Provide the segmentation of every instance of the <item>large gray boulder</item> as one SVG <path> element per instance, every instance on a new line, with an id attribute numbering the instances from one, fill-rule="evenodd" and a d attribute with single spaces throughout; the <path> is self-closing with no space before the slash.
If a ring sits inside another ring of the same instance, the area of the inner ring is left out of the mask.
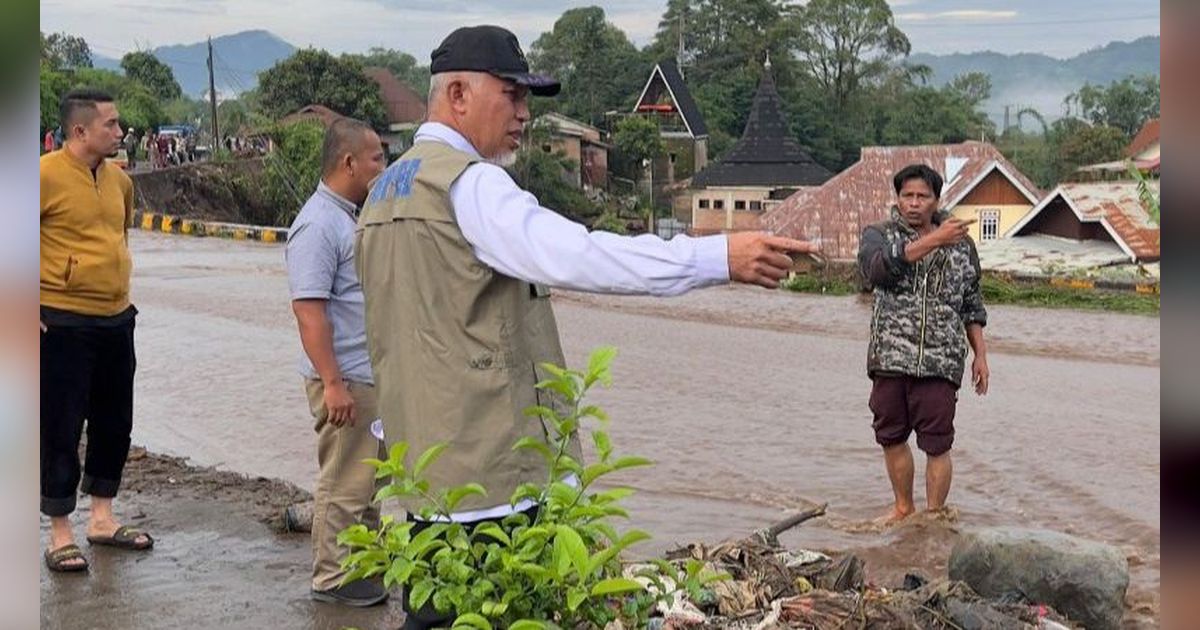
<path id="1" fill-rule="evenodd" d="M 1047 604 L 1090 630 L 1119 629 L 1124 609 L 1124 598 L 1129 581 L 1127 561 L 1118 549 L 1110 545 L 1086 540 L 1053 531 L 1018 528 L 993 528 L 969 532 L 954 546 L 949 561 L 950 579 L 964 581 L 982 596 L 989 598 L 1007 598 Z"/>

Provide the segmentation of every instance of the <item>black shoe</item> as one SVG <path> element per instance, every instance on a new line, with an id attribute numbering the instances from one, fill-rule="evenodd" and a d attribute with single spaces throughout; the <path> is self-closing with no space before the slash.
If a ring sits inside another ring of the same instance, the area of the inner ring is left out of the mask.
<path id="1" fill-rule="evenodd" d="M 386 601 L 389 595 L 378 583 L 366 580 L 361 580 L 327 590 L 311 590 L 311 598 L 316 601 L 340 604 L 355 607 L 368 607 L 380 604 Z"/>

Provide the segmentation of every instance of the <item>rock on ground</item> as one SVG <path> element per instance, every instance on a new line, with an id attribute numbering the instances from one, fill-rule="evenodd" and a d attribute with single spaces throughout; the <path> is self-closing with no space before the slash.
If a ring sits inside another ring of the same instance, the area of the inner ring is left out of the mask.
<path id="1" fill-rule="evenodd" d="M 1129 579 L 1127 561 L 1115 547 L 1052 531 L 1017 528 L 991 528 L 967 533 L 951 552 L 949 563 L 949 578 L 965 582 L 981 595 L 988 598 L 1001 598 L 1048 604 L 1066 616 L 1094 630 L 1116 629 L 1120 626 Z"/>

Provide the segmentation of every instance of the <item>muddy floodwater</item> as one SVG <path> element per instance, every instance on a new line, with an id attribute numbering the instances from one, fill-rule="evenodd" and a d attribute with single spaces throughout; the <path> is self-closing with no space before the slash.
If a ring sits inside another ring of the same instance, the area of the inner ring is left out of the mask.
<path id="1" fill-rule="evenodd" d="M 889 506 L 890 492 L 866 403 L 870 384 L 864 373 L 869 304 L 861 298 L 799 295 L 746 288 L 716 288 L 669 300 L 557 293 L 554 303 L 569 364 L 582 364 L 591 348 L 608 343 L 618 347 L 613 387 L 593 396 L 612 418 L 610 431 L 618 453 L 646 455 L 658 463 L 619 478 L 639 491 L 629 502 L 632 524 L 654 534 L 639 553 L 657 553 L 678 543 L 742 535 L 814 504 L 829 503 L 829 516 L 808 523 L 782 537 L 788 546 L 853 551 L 866 561 L 869 580 L 890 586 L 910 571 L 942 576 L 950 548 L 962 529 L 1005 524 L 1047 528 L 1115 544 L 1129 557 L 1132 578 L 1126 626 L 1157 626 L 1160 578 L 1159 319 L 1154 317 L 996 306 L 990 306 L 991 394 L 960 393 L 951 502 L 958 515 L 952 521 L 919 519 L 881 533 L 869 524 Z M 197 465 L 284 480 L 311 491 L 315 474 L 315 440 L 296 367 L 300 348 L 288 301 L 281 246 L 133 233 L 134 297 L 140 312 L 137 331 L 138 368 L 134 440 L 155 452 L 184 457 Z M 208 538 L 175 542 L 193 547 L 197 559 L 211 545 L 232 568 L 244 563 L 246 575 L 194 585 L 169 581 L 153 586 L 218 602 L 239 592 L 239 582 L 267 580 L 270 566 L 253 534 L 272 536 L 266 527 L 213 528 Z M 310 621 L 278 627 L 322 627 L 306 598 L 305 566 L 289 567 L 285 609 Z M 160 523 L 159 541 L 170 541 L 173 503 L 141 500 L 135 509 Z M 193 627 L 247 627 L 227 605 L 218 624 L 190 617 Z M 288 539 L 295 548 L 280 562 L 307 562 L 305 543 Z M 386 609 L 370 622 L 360 627 L 387 627 L 395 617 Z M 163 575 L 187 570 L 188 554 L 179 554 Z M 73 605 L 43 578 L 43 595 Z M 917 501 L 923 502 L 922 458 L 918 456 Z M 146 616 L 122 627 L 160 627 Z M 185 520 L 221 519 L 221 515 L 196 513 Z"/>

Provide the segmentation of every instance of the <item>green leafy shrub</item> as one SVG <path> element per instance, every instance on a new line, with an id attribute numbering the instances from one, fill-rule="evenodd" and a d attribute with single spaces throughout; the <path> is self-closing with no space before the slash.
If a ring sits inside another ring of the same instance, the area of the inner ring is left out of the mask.
<path id="1" fill-rule="evenodd" d="M 512 448 L 533 450 L 544 458 L 550 471 L 545 484 L 523 483 L 511 496 L 510 505 L 532 498 L 540 507 L 535 518 L 520 514 L 468 528 L 448 520 L 464 498 L 487 493 L 477 482 L 437 491 L 422 476 L 448 446 L 444 444 L 433 445 L 409 465 L 406 442 L 393 443 L 387 461 L 371 460 L 379 477 L 391 479 L 376 495 L 377 502 L 396 497 L 416 498 L 425 505 L 418 512 L 423 521 L 437 521 L 415 534 L 413 522 L 400 523 L 386 516 L 377 531 L 358 524 L 345 529 L 337 539 L 352 550 L 344 562 L 346 582 L 382 575 L 386 588 L 400 583 L 407 589 L 413 610 L 430 602 L 438 611 L 457 615 L 454 627 L 527 629 L 553 627 L 601 627 L 618 618 L 628 627 L 645 625 L 654 603 L 673 594 L 663 585 L 678 581 L 687 589 L 718 577 L 703 574 L 698 566 L 689 567 L 681 578 L 668 563 L 660 562 L 638 576 L 660 587 L 651 593 L 638 581 L 624 576 L 619 554 L 650 536 L 636 529 L 621 534 L 609 521 L 628 514 L 619 503 L 634 492 L 627 488 L 595 489 L 596 482 L 613 472 L 651 464 L 646 458 L 616 455 L 605 427 L 609 419 L 599 407 L 582 404 L 588 390 L 596 384 L 611 385 L 610 365 L 616 350 L 608 346 L 592 352 L 586 373 L 547 364 L 541 366 L 551 377 L 536 386 L 557 396 L 566 412 L 547 406 L 530 407 L 525 414 L 549 427 L 550 441 L 525 436 Z M 599 426 L 590 431 L 599 461 L 586 466 L 568 455 L 568 446 L 585 421 Z"/>
<path id="2" fill-rule="evenodd" d="M 274 224 L 280 226 L 289 225 L 305 202 L 316 188 L 320 178 L 320 159 L 325 129 L 318 123 L 311 121 L 303 121 L 287 125 L 280 125 L 271 130 L 270 134 L 277 148 L 266 157 L 265 182 L 265 191 L 268 201 L 276 208 L 277 214 Z"/>

